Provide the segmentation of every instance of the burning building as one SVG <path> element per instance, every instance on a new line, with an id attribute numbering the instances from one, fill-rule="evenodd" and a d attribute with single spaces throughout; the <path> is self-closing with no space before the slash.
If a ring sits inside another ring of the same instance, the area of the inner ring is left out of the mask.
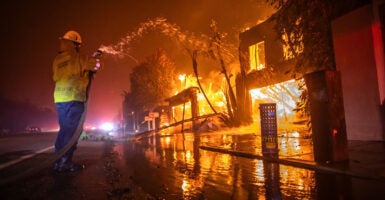
<path id="1" fill-rule="evenodd" d="M 340 110 L 345 116 L 347 139 L 352 140 L 384 140 L 384 120 L 385 80 L 383 31 L 385 15 L 385 5 L 379 1 L 372 1 L 353 9 L 348 7 L 341 12 L 333 15 L 333 19 L 331 25 L 336 68 L 341 74 L 341 98 L 343 105 Z M 291 123 L 302 122 L 301 113 L 292 112 L 294 103 L 298 99 L 300 91 L 295 86 L 290 73 L 284 73 L 293 68 L 295 58 L 287 52 L 287 48 L 278 40 L 278 36 L 274 30 L 274 20 L 270 18 L 264 22 L 239 34 L 240 42 L 240 62 L 241 72 L 237 78 L 237 97 L 239 105 L 243 105 L 239 114 L 245 122 L 255 120 L 258 109 L 256 104 L 261 102 L 261 99 L 277 103 L 278 111 L 282 122 L 288 119 Z M 304 74 L 312 73 L 312 70 L 300 72 Z M 338 115 L 329 111 L 328 115 Z M 313 82 L 318 84 L 319 80 Z"/>
<path id="2" fill-rule="evenodd" d="M 282 45 L 281 41 L 277 40 L 278 37 L 274 30 L 274 20 L 268 18 L 268 20 L 239 34 L 240 42 L 239 48 L 241 73 L 237 76 L 237 97 L 240 107 L 240 116 L 244 122 L 249 122 L 258 121 L 259 112 L 258 103 L 277 103 L 277 114 L 281 127 L 289 128 L 295 125 L 302 124 L 307 119 L 304 115 L 295 111 L 296 104 L 299 100 L 301 92 L 297 87 L 297 83 L 289 73 L 284 73 L 293 67 L 294 63 L 292 58 L 289 54 L 286 47 Z"/>
<path id="3" fill-rule="evenodd" d="M 331 109 L 318 109 L 326 112 L 325 116 L 335 118 L 334 125 L 325 129 L 332 139 L 342 133 L 347 133 L 347 138 L 351 140 L 384 140 L 384 131 L 383 104 L 385 97 L 385 79 L 383 41 L 382 29 L 383 25 L 383 5 L 377 1 L 364 0 L 354 7 L 341 8 L 347 2 L 343 1 L 337 6 L 343 12 L 333 13 L 331 22 L 332 42 L 335 58 L 335 69 L 339 71 L 341 80 L 336 82 L 336 86 L 331 88 L 338 88 L 333 98 L 338 97 L 337 104 L 328 105 Z M 309 119 L 300 112 L 294 111 L 302 90 L 296 86 L 304 79 L 294 80 L 292 74 L 287 72 L 293 69 L 296 59 L 279 39 L 288 40 L 283 36 L 278 36 L 274 28 L 276 21 L 272 18 L 239 34 L 239 50 L 240 72 L 236 75 L 235 85 L 237 109 L 234 115 L 245 126 L 259 121 L 258 103 L 273 102 L 277 104 L 277 109 L 279 128 L 292 129 L 305 128 L 305 121 Z M 169 117 L 172 121 L 193 117 L 191 113 L 183 113 L 187 110 L 190 111 L 191 104 L 187 101 L 183 105 L 173 106 L 173 116 Z M 199 115 L 213 112 L 204 103 L 201 92 L 197 92 L 197 101 L 199 105 Z M 225 110 L 226 99 L 222 93 L 212 91 L 220 100 L 212 100 L 218 110 Z M 168 30 L 170 26 L 164 26 L 164 21 L 159 20 L 154 24 Z M 299 74 L 308 74 L 314 72 L 310 65 Z M 181 80 L 181 91 L 196 84 L 190 85 Z M 172 35 L 183 35 L 177 27 Z M 178 37 L 182 42 L 191 41 L 202 41 L 193 39 L 184 41 L 184 37 Z M 204 90 L 210 94 L 210 87 L 206 86 Z M 323 97 L 323 91 L 317 91 L 319 97 Z M 304 49 L 300 48 L 294 50 L 300 53 Z M 199 43 L 192 46 L 206 46 Z M 324 81 L 326 88 L 329 82 Z M 316 79 L 313 84 L 320 83 Z M 328 121 L 321 117 L 320 121 Z"/>

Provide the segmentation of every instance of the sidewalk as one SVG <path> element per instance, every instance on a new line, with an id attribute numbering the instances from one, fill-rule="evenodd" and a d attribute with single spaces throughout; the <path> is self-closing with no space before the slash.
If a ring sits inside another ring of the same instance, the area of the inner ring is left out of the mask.
<path id="1" fill-rule="evenodd" d="M 350 159 L 348 167 L 346 170 L 351 172 L 354 174 L 361 175 L 372 178 L 377 178 L 385 180 L 385 142 L 365 141 L 349 141 L 348 145 L 349 151 L 349 157 Z"/>
<path id="2" fill-rule="evenodd" d="M 265 160 L 291 166 L 329 173 L 334 173 L 347 175 L 360 178 L 385 181 L 385 142 L 377 141 L 348 141 L 349 161 L 344 163 L 332 163 L 328 164 L 326 163 L 322 164 L 303 159 L 285 158 L 286 157 L 275 159 L 277 158 L 266 157 L 248 152 L 242 151 L 231 150 L 218 147 L 206 146 L 201 146 L 202 149 L 212 151 L 250 158 Z"/>

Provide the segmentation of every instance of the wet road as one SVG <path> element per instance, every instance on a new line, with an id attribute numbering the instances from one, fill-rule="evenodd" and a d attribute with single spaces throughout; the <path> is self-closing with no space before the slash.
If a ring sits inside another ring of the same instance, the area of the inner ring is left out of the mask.
<path id="1" fill-rule="evenodd" d="M 235 131 L 214 132 L 195 135 L 191 133 L 169 134 L 165 133 L 155 136 L 151 135 L 134 140 L 109 142 L 81 141 L 74 160 L 84 163 L 86 167 L 82 172 L 71 174 L 55 174 L 49 169 L 6 190 L 0 190 L 0 194 L 7 199 L 385 199 L 385 182 L 381 181 L 353 178 L 349 176 L 323 173 L 285 165 L 209 151 L 201 149 L 200 146 L 209 146 L 246 151 L 252 153 L 260 153 L 260 138 L 256 133 Z M 280 156 L 285 157 L 312 160 L 311 145 L 309 139 L 300 139 L 296 137 L 297 133 L 283 133 L 279 140 Z M 33 151 L 51 144 L 54 135 L 46 135 L 26 138 L 22 137 L 14 141 L 19 145 L 19 150 L 9 139 L 3 138 L 0 142 L 4 142 L 2 150 L 7 150 L 6 154 L 2 154 L 1 158 L 5 159 L 14 153 L 21 153 L 20 147 L 24 146 L 22 152 Z"/>
<path id="2" fill-rule="evenodd" d="M 170 135 L 166 135 L 158 137 L 150 136 L 137 142 L 119 143 L 115 145 L 114 149 L 125 163 L 126 167 L 136 184 L 140 185 L 145 191 L 156 197 L 167 199 L 385 199 L 385 182 L 353 178 L 348 176 L 316 172 L 310 170 L 272 163 L 260 160 L 239 157 L 199 149 L 199 145 L 207 145 L 239 150 L 243 150 L 260 153 L 260 140 L 255 134 L 227 132 L 229 133 L 213 133 L 201 134 L 199 138 L 190 133 Z M 280 156 L 307 159 L 312 159 L 311 152 L 310 140 L 285 137 L 280 139 Z"/>
<path id="3" fill-rule="evenodd" d="M 24 199 L 33 199 L 40 200 L 45 199 L 64 200 L 71 199 L 75 200 L 80 199 L 154 199 L 145 192 L 139 187 L 133 184 L 125 172 L 119 165 L 120 160 L 114 150 L 114 142 L 110 141 L 79 141 L 78 148 L 74 156 L 74 161 L 84 166 L 83 170 L 72 173 L 57 173 L 52 170 L 52 164 L 46 165 L 45 160 L 50 157 L 54 156 L 53 149 L 49 149 L 30 158 L 24 159 L 9 167 L 6 167 L 0 170 L 1 183 L 0 190 L 1 199 L 7 200 Z M 44 133 L 32 135 L 27 134 L 5 137 L 0 137 L 0 165 L 4 166 L 8 163 L 25 157 L 32 153 L 51 146 L 55 140 L 56 133 Z M 38 173 L 30 174 L 26 176 L 25 172 L 36 167 L 42 169 Z M 19 174 L 25 174 L 21 178 L 15 179 Z M 6 179 L 7 181 L 3 184 Z"/>

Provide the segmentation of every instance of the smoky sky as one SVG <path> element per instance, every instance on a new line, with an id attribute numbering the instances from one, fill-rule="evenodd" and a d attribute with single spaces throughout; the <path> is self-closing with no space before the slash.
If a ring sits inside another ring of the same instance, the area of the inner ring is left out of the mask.
<path id="1" fill-rule="evenodd" d="M 183 30 L 199 34 L 206 34 L 210 31 L 209 26 L 211 20 L 217 21 L 220 31 L 228 33 L 229 37 L 236 38 L 242 28 L 254 25 L 259 21 L 265 19 L 271 14 L 272 8 L 267 5 L 264 0 L 81 0 L 38 0 L 34 1 L 26 0 L 4 0 L 0 8 L 1 24 L 1 47 L 0 62 L 1 67 L 0 80 L 0 95 L 8 98 L 29 101 L 40 107 L 54 108 L 52 93 L 54 84 L 51 78 L 52 69 L 52 62 L 57 52 L 58 44 L 58 37 L 62 36 L 67 30 L 76 30 L 83 36 L 83 44 L 82 53 L 90 54 L 102 45 L 111 45 L 116 43 L 128 33 L 133 31 L 142 22 L 159 17 L 165 18 L 171 23 L 176 24 Z M 97 74 L 93 82 L 87 120 L 100 122 L 104 120 L 110 120 L 119 113 L 122 101 L 122 93 L 129 90 L 129 73 L 134 64 L 130 59 L 113 57 L 105 55 L 105 68 Z M 149 37 L 143 37 L 132 50 L 134 55 L 141 59 L 147 56 L 149 49 L 157 47 L 160 43 L 152 42 Z M 176 66 L 181 72 L 185 66 Z"/>

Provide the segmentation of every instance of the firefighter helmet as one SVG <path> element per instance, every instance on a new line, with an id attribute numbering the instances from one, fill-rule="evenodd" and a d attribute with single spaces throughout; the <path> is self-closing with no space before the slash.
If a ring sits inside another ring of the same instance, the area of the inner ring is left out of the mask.
<path id="1" fill-rule="evenodd" d="M 67 32 L 63 35 L 63 37 L 58 38 L 60 39 L 64 39 L 72 41 L 77 43 L 80 44 L 82 43 L 81 37 L 79 33 L 75 31 L 71 30 Z"/>

